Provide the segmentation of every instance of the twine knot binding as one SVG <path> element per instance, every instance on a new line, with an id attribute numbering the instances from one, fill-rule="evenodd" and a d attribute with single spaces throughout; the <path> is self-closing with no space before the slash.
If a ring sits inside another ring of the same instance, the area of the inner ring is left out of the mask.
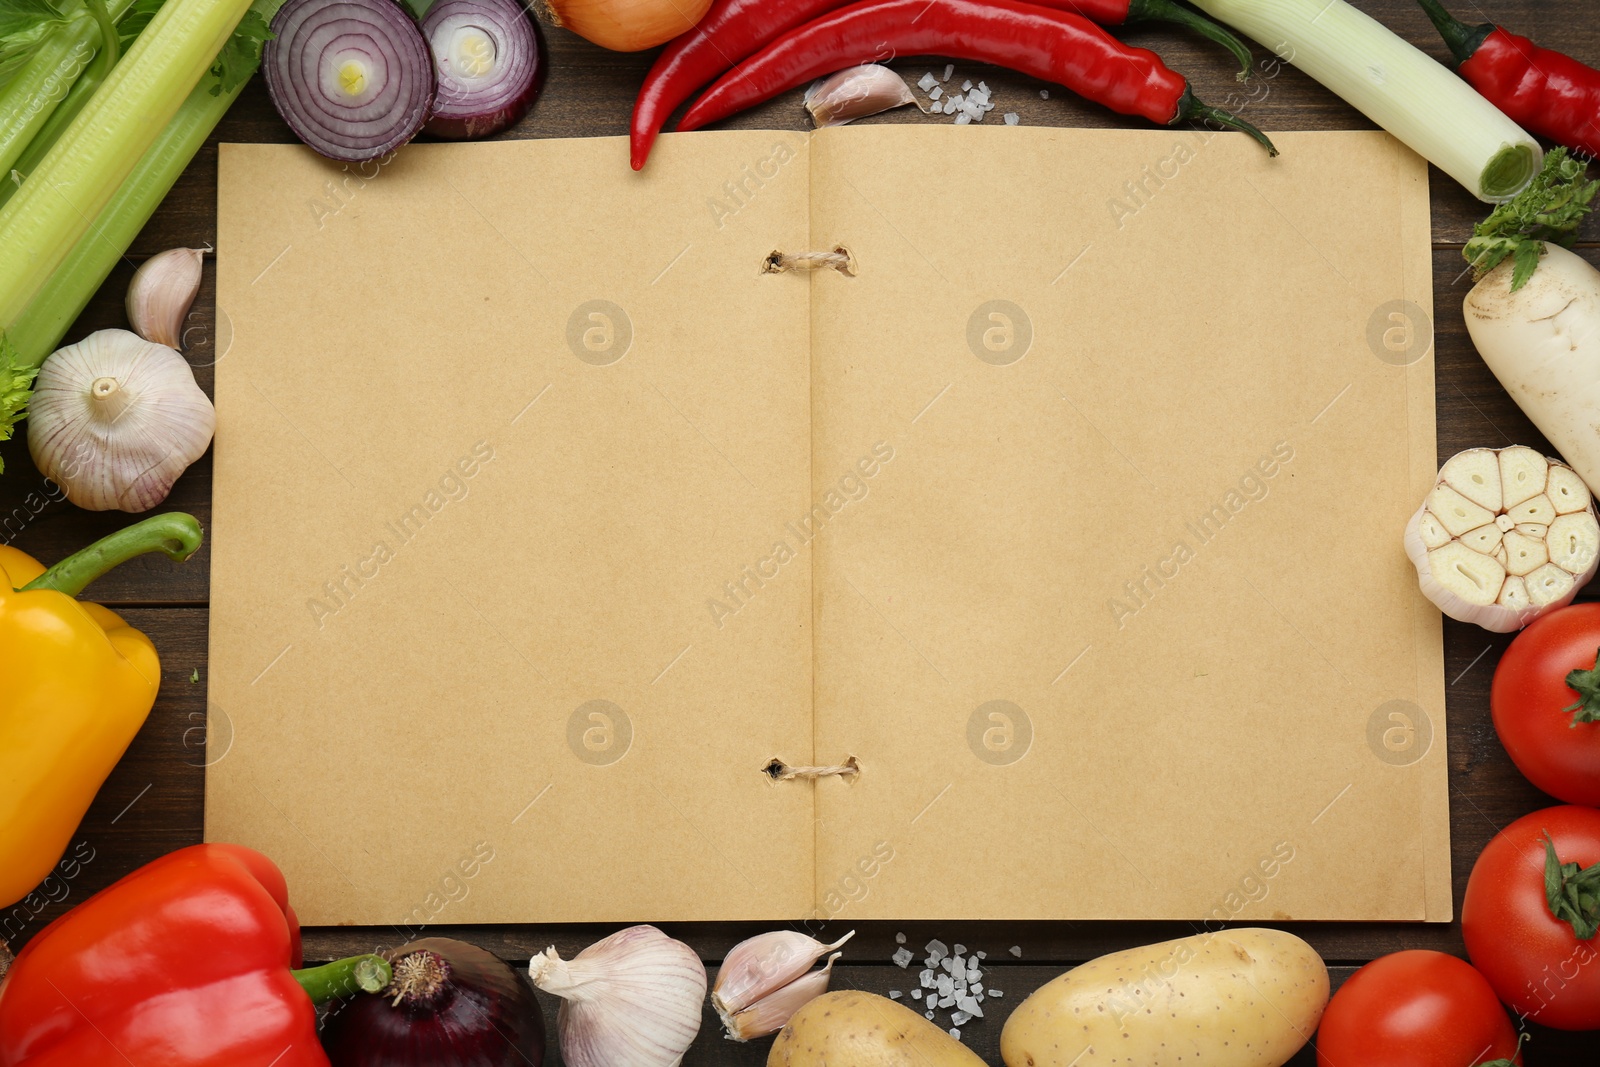
<path id="1" fill-rule="evenodd" d="M 843 764 L 822 766 L 799 766 L 791 767 L 776 757 L 763 767 L 762 771 L 775 781 L 787 781 L 799 779 L 816 779 L 829 776 L 839 776 L 849 779 L 861 773 L 860 764 L 856 757 L 850 756 Z"/>
<path id="2" fill-rule="evenodd" d="M 831 251 L 787 253 L 775 249 L 763 260 L 762 273 L 782 273 L 792 270 L 818 270 L 833 269 L 848 276 L 855 276 L 857 272 L 854 258 L 846 248 L 840 246 Z"/>

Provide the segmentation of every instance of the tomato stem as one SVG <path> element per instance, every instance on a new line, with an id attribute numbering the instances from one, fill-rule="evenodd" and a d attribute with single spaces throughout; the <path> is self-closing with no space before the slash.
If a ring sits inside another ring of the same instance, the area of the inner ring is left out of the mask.
<path id="1" fill-rule="evenodd" d="M 1600 862 L 1582 870 L 1577 863 L 1562 863 L 1558 858 L 1551 836 L 1545 832 L 1545 886 L 1548 905 L 1553 917 L 1570 924 L 1578 940 L 1591 941 L 1600 931 Z"/>
<path id="2" fill-rule="evenodd" d="M 1596 665 L 1587 670 L 1575 669 L 1568 673 L 1565 680 L 1566 684 L 1581 697 L 1578 701 L 1562 710 L 1565 712 L 1573 712 L 1571 726 L 1575 727 L 1581 723 L 1592 723 L 1600 721 L 1600 652 L 1598 652 Z"/>

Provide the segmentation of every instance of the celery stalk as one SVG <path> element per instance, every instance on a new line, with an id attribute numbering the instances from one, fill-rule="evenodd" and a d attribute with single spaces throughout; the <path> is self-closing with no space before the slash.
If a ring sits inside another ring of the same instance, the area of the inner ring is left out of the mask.
<path id="1" fill-rule="evenodd" d="M 119 261 L 241 91 L 242 83 L 230 92 L 211 95 L 216 79 L 207 75 L 192 92 L 104 209 L 5 335 L 16 350 L 18 366 L 37 366 L 54 350 Z"/>
<path id="2" fill-rule="evenodd" d="M 0 94 L 0 157 L 0 175 L 9 175 L 13 166 L 37 133 L 47 122 L 93 58 L 101 37 L 100 27 L 87 12 L 78 12 L 45 40 Z"/>
<path id="3" fill-rule="evenodd" d="M 101 213 L 5 335 L 17 353 L 18 366 L 37 366 L 56 348 L 242 90 L 250 70 L 242 69 L 232 89 L 224 89 L 216 75 L 204 76 Z M 284 0 L 256 0 L 252 9 L 269 22 Z"/>
<path id="4" fill-rule="evenodd" d="M 96 52 L 93 60 L 73 82 L 70 90 L 49 115 L 48 119 L 31 138 L 19 156 L 4 166 L 10 180 L 0 182 L 0 207 L 6 202 L 27 174 L 31 173 L 105 80 L 120 57 L 120 43 L 116 33 L 115 23 L 131 4 L 133 0 L 88 0 L 90 14 L 99 25 L 101 45 Z"/>
<path id="5" fill-rule="evenodd" d="M 124 58 L 24 184 L 0 211 L 0 247 L 7 251 L 0 259 L 0 326 L 9 329 L 95 221 L 204 76 L 250 4 L 248 0 L 167 0 Z"/>

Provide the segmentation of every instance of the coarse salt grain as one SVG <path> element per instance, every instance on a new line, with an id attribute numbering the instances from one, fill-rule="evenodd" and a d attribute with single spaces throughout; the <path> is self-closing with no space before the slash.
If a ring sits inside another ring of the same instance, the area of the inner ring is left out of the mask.
<path id="1" fill-rule="evenodd" d="M 888 997 L 892 1000 L 899 1000 L 904 994 L 898 990 L 891 990 Z"/>
<path id="2" fill-rule="evenodd" d="M 970 124 L 972 120 L 970 115 L 963 111 L 961 114 L 957 115 L 953 124 L 960 125 Z"/>
<path id="3" fill-rule="evenodd" d="M 1009 950 L 1010 954 L 1014 957 L 1020 958 L 1023 955 L 1020 946 L 1013 945 Z"/>
<path id="4" fill-rule="evenodd" d="M 917 84 L 926 94 L 937 85 L 937 81 L 931 72 L 926 72 Z"/>
<path id="5" fill-rule="evenodd" d="M 949 1031 L 950 1035 L 955 1039 L 959 1041 L 961 1037 L 961 1031 L 957 1028 L 951 1028 Z"/>
<path id="6" fill-rule="evenodd" d="M 1011 126 L 1017 126 L 1020 122 L 1020 116 L 1016 113 L 1006 113 L 1003 117 L 1006 125 Z"/>
<path id="7" fill-rule="evenodd" d="M 938 100 L 942 94 L 942 90 L 936 85 L 928 92 L 929 100 Z"/>
<path id="8" fill-rule="evenodd" d="M 1048 90 L 1040 90 L 1039 95 L 1042 100 L 1047 100 L 1050 98 L 1050 94 Z"/>
<path id="9" fill-rule="evenodd" d="M 971 1016 L 966 1013 L 961 1011 L 952 1013 L 951 1022 L 958 1027 L 964 1025 L 970 1020 Z"/>
<path id="10" fill-rule="evenodd" d="M 973 83 L 969 80 L 963 81 L 962 88 L 963 92 L 970 91 L 973 87 Z"/>
<path id="11" fill-rule="evenodd" d="M 893 954 L 892 961 L 902 969 L 906 969 L 914 957 L 909 949 L 901 947 Z"/>
<path id="12" fill-rule="evenodd" d="M 920 989 L 915 989 L 910 992 L 911 997 L 918 1000 L 922 999 L 923 991 Z"/>
<path id="13" fill-rule="evenodd" d="M 955 67 L 954 64 L 948 64 L 945 69 L 941 81 L 948 82 L 953 75 Z"/>

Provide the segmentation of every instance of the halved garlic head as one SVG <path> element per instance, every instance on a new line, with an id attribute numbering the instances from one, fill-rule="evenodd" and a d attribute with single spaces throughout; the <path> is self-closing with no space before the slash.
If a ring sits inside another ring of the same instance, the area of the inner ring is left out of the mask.
<path id="1" fill-rule="evenodd" d="M 1482 448 L 1459 453 L 1444 464 L 1434 488 L 1405 530 L 1405 550 L 1418 572 L 1421 589 L 1448 616 L 1498 633 L 1519 630 L 1540 615 L 1568 604 L 1595 574 L 1600 556 L 1600 525 L 1589 489 L 1571 468 L 1522 445 L 1497 450 Z"/>

